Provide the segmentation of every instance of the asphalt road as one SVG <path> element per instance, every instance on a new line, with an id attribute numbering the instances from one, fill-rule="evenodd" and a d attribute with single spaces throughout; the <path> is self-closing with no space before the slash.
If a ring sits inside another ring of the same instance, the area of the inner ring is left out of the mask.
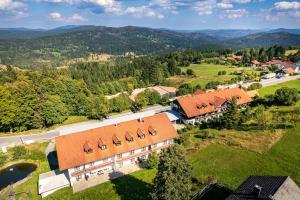
<path id="1" fill-rule="evenodd" d="M 263 87 L 274 85 L 275 85 L 285 82 L 289 81 L 294 80 L 300 79 L 300 75 L 295 75 L 297 76 L 291 76 L 280 78 L 263 79 L 258 83 L 261 83 Z M 249 82 L 251 83 L 246 83 L 242 85 L 242 86 L 246 88 L 250 86 L 250 85 L 254 83 L 255 82 Z"/>
<path id="2" fill-rule="evenodd" d="M 36 134 L 32 134 L 15 136 L 0 137 L 0 148 L 7 146 L 13 146 L 17 144 L 26 144 L 35 142 L 39 142 L 53 139 L 58 136 L 73 133 L 104 126 L 118 123 L 130 120 L 153 115 L 156 113 L 162 112 L 170 109 L 170 106 L 155 106 L 144 109 L 142 112 L 135 113 L 129 112 L 111 116 L 110 118 L 102 121 L 97 121 L 97 120 L 78 123 L 67 125 L 61 126 L 53 130 Z"/>

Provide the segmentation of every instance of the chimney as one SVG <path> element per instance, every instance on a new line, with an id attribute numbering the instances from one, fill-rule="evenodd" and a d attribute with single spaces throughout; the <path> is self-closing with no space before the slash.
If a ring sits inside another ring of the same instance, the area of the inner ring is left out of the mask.
<path id="1" fill-rule="evenodd" d="M 141 123 L 145 122 L 144 121 L 144 120 L 141 116 L 139 119 L 140 124 Z"/>
<path id="2" fill-rule="evenodd" d="M 253 189 L 253 194 L 258 197 L 260 197 L 261 191 L 262 191 L 262 187 L 256 184 Z"/>

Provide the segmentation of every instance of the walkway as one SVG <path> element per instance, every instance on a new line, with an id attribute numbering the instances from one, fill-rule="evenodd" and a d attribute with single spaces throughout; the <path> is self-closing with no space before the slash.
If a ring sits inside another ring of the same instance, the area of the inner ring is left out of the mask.
<path id="1" fill-rule="evenodd" d="M 117 172 L 103 173 L 105 174 L 99 175 L 95 174 L 95 175 L 90 176 L 88 180 L 82 179 L 81 180 L 74 183 L 73 188 L 73 193 L 78 192 L 97 185 L 100 184 L 101 184 L 128 174 L 132 173 L 141 169 L 138 165 L 128 165 L 130 166 L 125 166 L 121 168 L 119 168 Z"/>

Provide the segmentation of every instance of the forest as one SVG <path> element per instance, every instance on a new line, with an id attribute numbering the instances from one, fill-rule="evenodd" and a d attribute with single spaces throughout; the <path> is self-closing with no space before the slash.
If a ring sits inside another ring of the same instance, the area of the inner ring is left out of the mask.
<path id="1" fill-rule="evenodd" d="M 0 70 L 0 131 L 4 132 L 23 131 L 31 129 L 46 127 L 63 122 L 70 116 L 76 115 L 83 116 L 93 119 L 101 119 L 105 113 L 120 112 L 130 109 L 134 106 L 140 108 L 146 105 L 150 105 L 160 103 L 165 104 L 168 100 L 158 98 L 158 95 L 150 92 L 146 90 L 144 94 L 140 95 L 135 103 L 130 100 L 128 96 L 135 88 L 139 88 L 161 84 L 168 85 L 167 78 L 171 76 L 182 74 L 180 67 L 188 66 L 192 63 L 197 63 L 206 62 L 212 58 L 220 58 L 234 53 L 245 57 L 241 64 L 247 66 L 252 59 L 264 61 L 276 56 L 280 56 L 284 59 L 289 59 L 289 56 L 284 56 L 285 48 L 279 46 L 275 46 L 268 49 L 246 49 L 235 52 L 231 49 L 227 49 L 211 51 L 199 51 L 195 50 L 177 51 L 157 56 L 144 56 L 132 59 L 119 58 L 107 63 L 95 62 L 81 63 L 77 63 L 65 68 L 42 67 L 38 69 L 26 70 L 21 69 L 10 66 Z M 179 87 L 178 95 L 190 93 L 200 87 L 191 88 L 186 84 Z M 106 99 L 104 95 L 109 95 L 126 92 L 110 100 Z M 209 83 L 206 88 L 211 88 L 218 83 Z M 293 56 L 293 59 L 299 60 L 299 52 Z M 193 75 L 193 71 L 189 71 L 189 75 Z"/>

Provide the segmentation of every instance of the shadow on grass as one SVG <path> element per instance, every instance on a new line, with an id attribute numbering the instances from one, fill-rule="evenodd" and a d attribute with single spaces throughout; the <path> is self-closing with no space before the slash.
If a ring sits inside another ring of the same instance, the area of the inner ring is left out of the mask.
<path id="1" fill-rule="evenodd" d="M 232 191 L 225 187 L 215 184 L 210 184 L 212 185 L 208 185 L 206 189 L 198 194 L 191 199 L 193 200 L 224 200 L 230 195 Z"/>
<path id="2" fill-rule="evenodd" d="M 146 200 L 150 199 L 149 194 L 151 190 L 151 184 L 150 184 L 138 179 L 135 177 L 129 174 L 130 175 L 125 175 L 120 172 L 116 172 L 122 177 L 112 180 L 111 182 L 114 186 L 115 192 L 119 195 L 121 200 Z"/>

